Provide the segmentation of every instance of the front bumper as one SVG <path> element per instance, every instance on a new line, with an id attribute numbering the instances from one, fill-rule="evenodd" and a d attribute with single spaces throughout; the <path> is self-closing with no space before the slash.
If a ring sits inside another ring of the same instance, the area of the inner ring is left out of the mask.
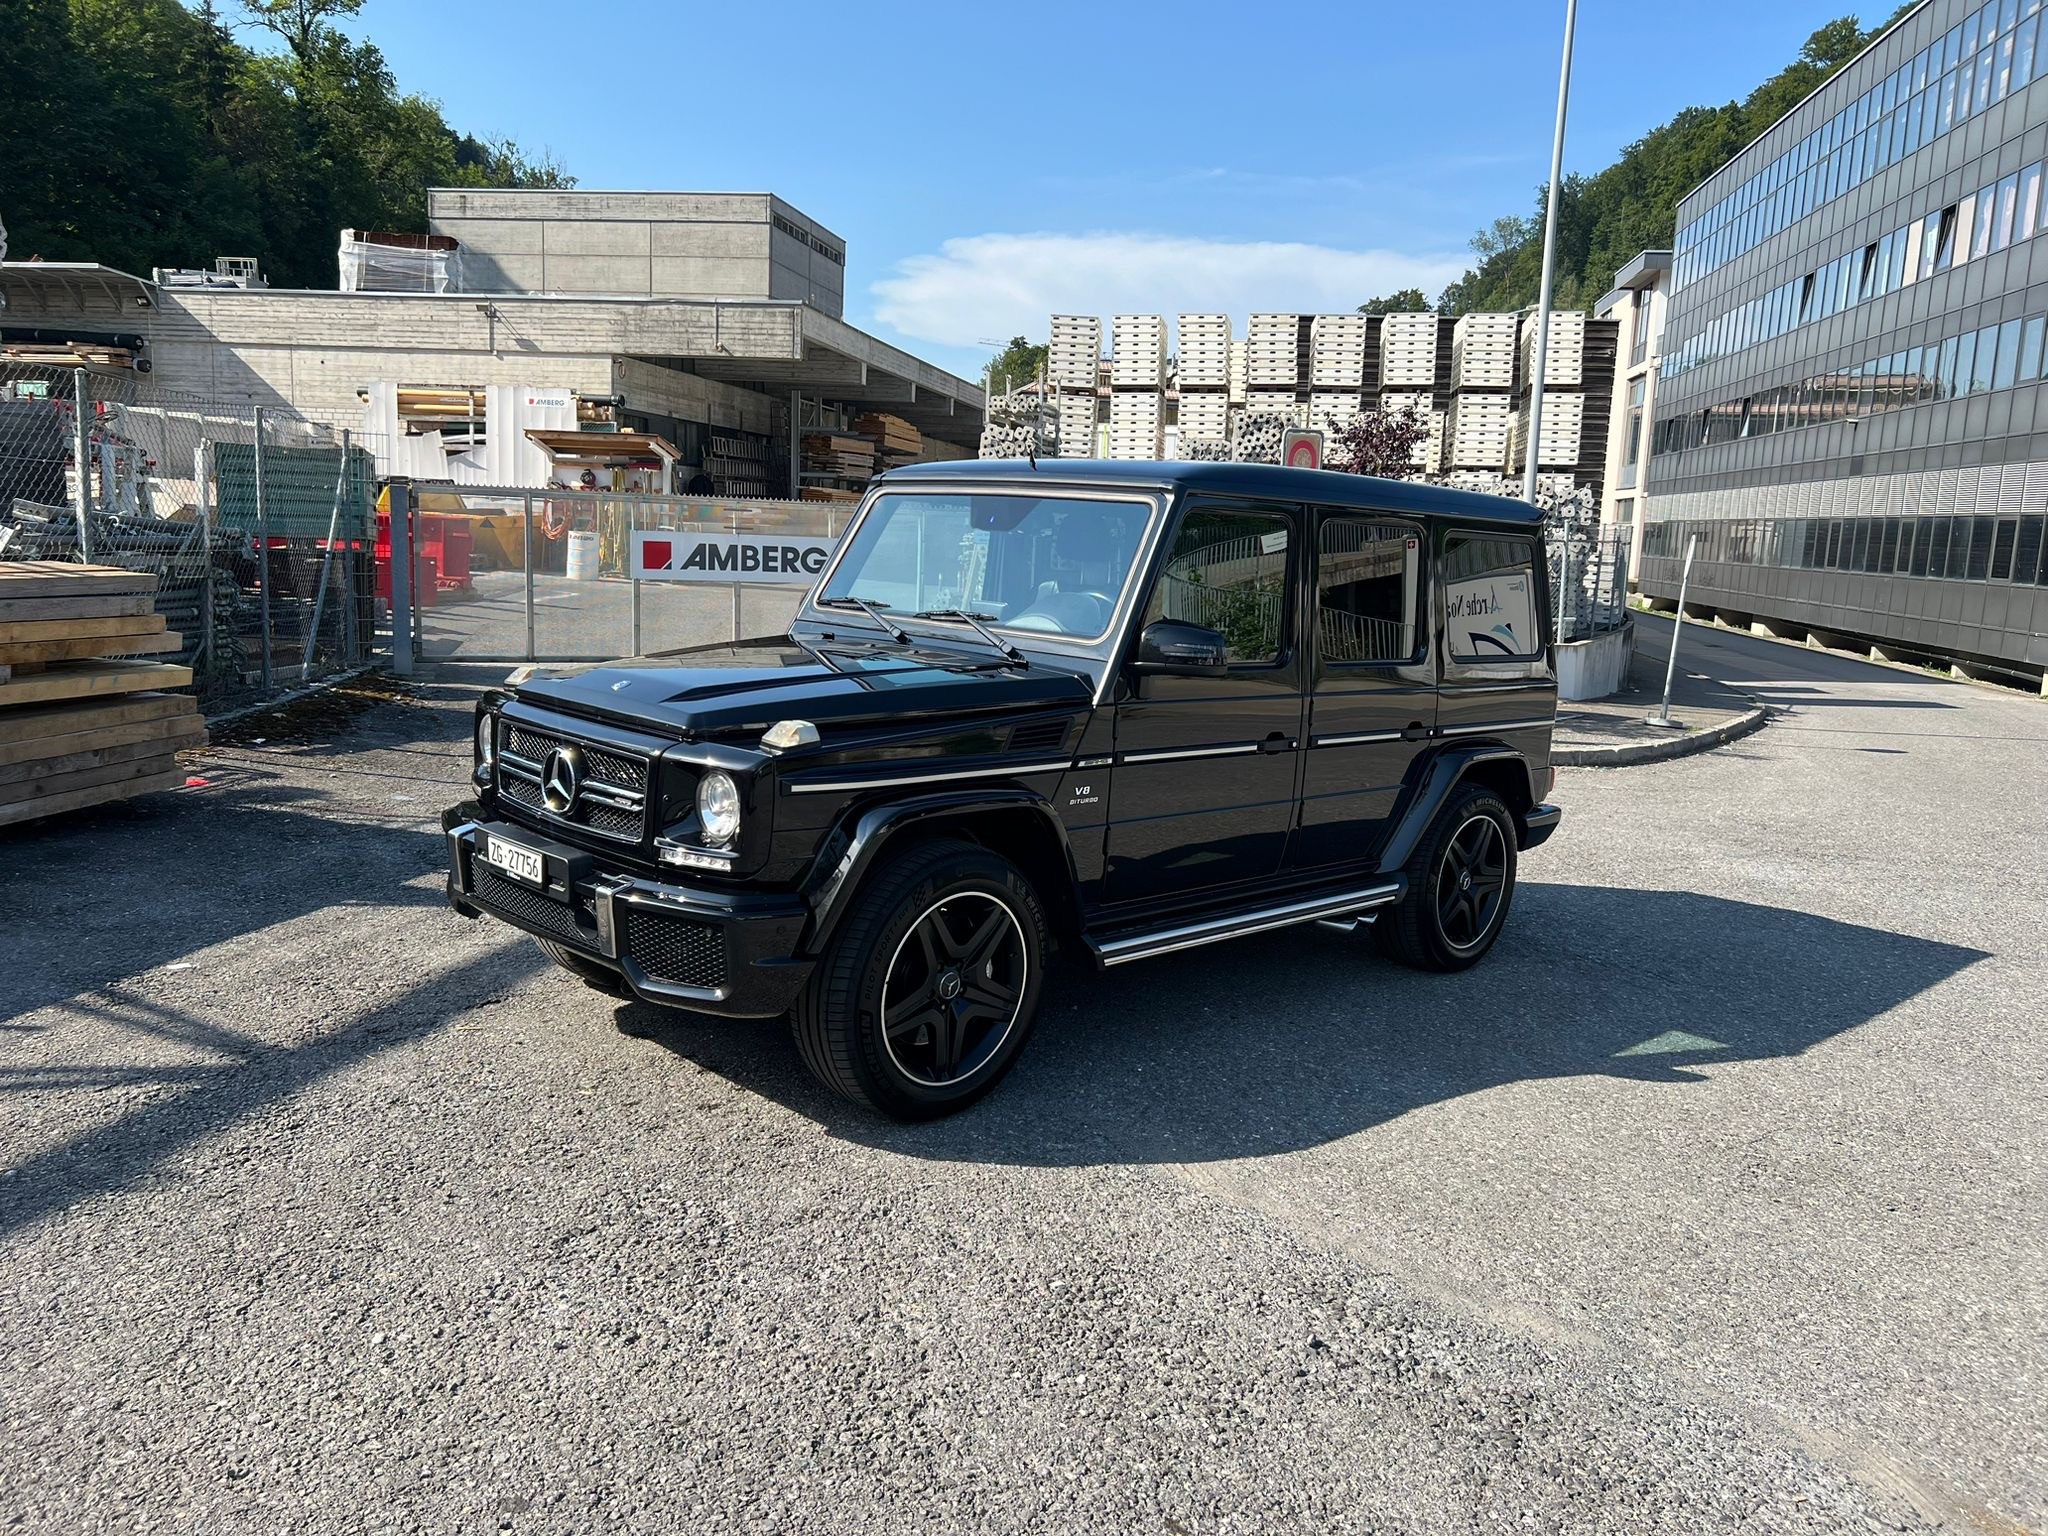
<path id="1" fill-rule="evenodd" d="M 651 1001 L 736 1017 L 771 1017 L 787 1012 L 810 974 L 813 962 L 797 954 L 811 911 L 798 896 L 667 883 L 605 867 L 603 856 L 551 839 L 524 826 L 488 819 L 473 802 L 443 813 L 449 848 L 448 901 L 463 916 L 491 916 L 568 949 L 619 976 L 634 992 Z M 482 858 L 482 840 L 495 834 L 540 854 L 544 861 L 546 889 L 515 881 Z"/>

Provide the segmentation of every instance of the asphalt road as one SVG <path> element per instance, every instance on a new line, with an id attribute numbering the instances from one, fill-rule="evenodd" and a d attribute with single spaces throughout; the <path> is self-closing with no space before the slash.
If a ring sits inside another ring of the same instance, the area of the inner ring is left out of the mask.
<path id="1" fill-rule="evenodd" d="M 633 1011 L 645 1040 L 508 932 L 445 911 L 435 816 L 466 770 L 466 697 L 453 686 L 348 719 L 328 710 L 209 759 L 210 788 L 0 839 L 0 1529 L 48 1533 L 491 1531 L 1701 1532 L 2048 1529 L 2048 1132 L 2045 1128 L 2048 705 L 1761 642 L 1689 631 L 1690 654 L 1788 709 L 1767 731 L 1704 757 L 1563 775 L 1564 829 L 1528 861 L 1508 935 L 1478 971 L 1446 980 L 1392 970 L 1362 940 L 1315 929 L 1263 936 L 1101 976 L 1067 975 L 1012 1082 L 967 1117 L 916 1129 L 868 1121 L 812 1088 L 780 1029 Z"/>

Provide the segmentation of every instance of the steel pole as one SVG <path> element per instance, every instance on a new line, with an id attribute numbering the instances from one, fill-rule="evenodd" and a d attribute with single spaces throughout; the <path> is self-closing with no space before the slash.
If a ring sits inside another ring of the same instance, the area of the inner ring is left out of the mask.
<path id="1" fill-rule="evenodd" d="M 74 498 L 74 508 L 78 524 L 78 543 L 81 562 L 91 564 L 92 554 L 89 522 L 92 508 L 90 459 L 88 454 L 89 436 L 86 420 L 88 401 L 86 386 L 87 375 L 83 368 L 75 368 L 74 373 L 74 454 L 77 476 Z"/>
<path id="2" fill-rule="evenodd" d="M 254 483 L 261 626 L 261 677 L 265 695 L 273 691 L 274 683 L 271 620 L 270 552 L 268 536 L 264 452 L 264 408 L 254 408 Z"/>
<path id="3" fill-rule="evenodd" d="M 413 592 L 412 501 L 410 479 L 396 478 L 389 482 L 387 495 L 390 551 L 390 580 L 392 667 L 395 675 L 410 676 L 414 669 L 413 645 L 414 629 Z"/>
<path id="4" fill-rule="evenodd" d="M 330 573 L 334 546 L 338 532 L 338 521 L 347 482 L 351 437 L 349 430 L 343 429 L 341 444 L 341 458 L 331 506 L 330 519 L 311 618 L 302 648 L 301 684 L 308 682 L 324 606 L 325 593 Z"/>
<path id="5" fill-rule="evenodd" d="M 1554 286 L 1556 242 L 1569 88 L 1573 54 L 1577 0 L 1566 0 L 1566 16 L 1544 233 L 1543 254 L 1538 303 L 1537 332 L 1530 405 L 1530 419 L 1524 479 L 1524 500 L 1534 505 L 1540 450 L 1540 429 L 1547 360 L 1547 345 Z"/>
<path id="6" fill-rule="evenodd" d="M 1670 717 L 1669 707 L 1675 674 L 1676 655 L 1684 621 L 1684 608 L 1690 570 L 1698 537 L 1694 535 L 1689 537 L 1681 575 L 1681 582 L 1663 692 L 1662 704 L 1658 713 L 1649 717 L 1646 723 L 1664 727 L 1676 727 L 1678 723 Z"/>

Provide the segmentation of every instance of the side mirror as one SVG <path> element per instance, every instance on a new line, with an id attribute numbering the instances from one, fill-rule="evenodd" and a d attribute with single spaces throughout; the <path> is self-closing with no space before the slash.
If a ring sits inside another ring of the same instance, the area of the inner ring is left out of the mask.
<path id="1" fill-rule="evenodd" d="M 1227 668 L 1227 644 L 1223 635 L 1215 630 L 1179 620 L 1161 619 L 1148 624 L 1140 635 L 1132 670 L 1143 675 L 1213 677 L 1225 675 Z"/>

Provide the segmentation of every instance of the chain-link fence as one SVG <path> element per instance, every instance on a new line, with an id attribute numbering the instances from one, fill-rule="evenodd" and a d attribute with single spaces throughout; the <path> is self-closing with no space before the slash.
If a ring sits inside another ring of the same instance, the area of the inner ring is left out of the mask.
<path id="1" fill-rule="evenodd" d="M 377 620 L 372 513 L 375 474 L 372 456 L 342 434 L 283 409 L 226 404 L 163 390 L 130 373 L 0 362 L 0 560 L 73 561 L 151 571 L 159 577 L 156 608 L 183 643 L 178 658 L 193 668 L 195 689 L 210 712 L 261 699 L 366 661 Z"/>
<path id="2" fill-rule="evenodd" d="M 424 661 L 579 661 L 648 653 L 784 632 L 852 509 L 848 504 L 423 484 L 408 488 L 413 511 L 413 656 Z M 379 585 L 389 581 L 388 516 L 378 518 Z"/>
<path id="3" fill-rule="evenodd" d="M 1624 527 L 1603 527 L 1580 531 L 1563 531 L 1553 524 L 1547 535 L 1551 591 L 1558 602 L 1558 640 L 1567 641 L 1583 640 L 1620 627 L 1628 621 L 1628 566 L 1630 550 L 1629 530 Z"/>

